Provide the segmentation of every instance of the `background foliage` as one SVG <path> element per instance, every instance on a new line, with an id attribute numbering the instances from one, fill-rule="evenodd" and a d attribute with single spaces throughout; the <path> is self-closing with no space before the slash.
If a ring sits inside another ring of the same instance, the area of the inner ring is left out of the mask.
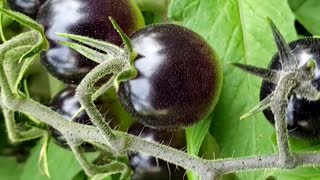
<path id="1" fill-rule="evenodd" d="M 320 35 L 320 1 L 316 0 L 198 0 L 172 0 L 168 10 L 168 16 L 170 20 L 194 30 L 207 40 L 216 51 L 223 63 L 224 73 L 224 80 L 221 97 L 215 110 L 205 121 L 187 130 L 188 153 L 197 154 L 206 158 L 220 157 L 225 158 L 269 154 L 275 153 L 275 139 L 274 130 L 261 113 L 242 122 L 238 118 L 258 102 L 259 96 L 260 79 L 253 77 L 232 67 L 229 62 L 241 62 L 263 67 L 267 66 L 276 49 L 271 32 L 265 18 L 269 17 L 273 20 L 285 37 L 288 42 L 308 34 Z M 3 123 L 1 121 L 0 140 L 0 179 L 7 179 L 40 180 L 49 178 L 41 174 L 38 163 L 39 154 L 43 144 L 43 140 L 15 145 L 8 143 Z M 63 149 L 50 142 L 48 148 L 48 163 L 51 179 L 71 179 L 87 179 L 71 152 Z M 319 168 L 298 168 L 290 171 L 276 170 L 269 170 L 235 174 L 224 178 L 233 179 L 265 179 L 269 178 L 282 179 L 320 179 L 320 173 Z M 319 147 L 318 142 L 308 142 L 295 139 L 291 139 L 291 145 L 295 151 L 318 151 Z M 150 12 L 145 12 L 146 22 L 153 23 L 163 20 Z M 43 75 L 50 79 L 51 94 L 57 91 L 57 82 L 50 77 Z M 29 79 L 29 86 L 37 91 L 41 85 L 37 84 L 38 88 L 34 88 L 34 79 Z M 16 31 L 16 24 L 6 29 L 9 34 Z M 92 160 L 97 157 L 97 153 L 89 154 Z M 195 174 L 189 174 L 189 179 L 196 179 Z M 45 74 L 42 69 L 38 71 Z M 202 148 L 200 148 L 203 139 Z"/>

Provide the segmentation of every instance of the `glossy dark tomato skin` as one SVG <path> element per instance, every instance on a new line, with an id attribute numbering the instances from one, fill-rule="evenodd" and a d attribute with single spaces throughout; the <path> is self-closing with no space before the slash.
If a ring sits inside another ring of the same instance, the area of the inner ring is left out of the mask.
<path id="1" fill-rule="evenodd" d="M 66 119 L 70 121 L 72 120 L 72 118 L 79 109 L 81 106 L 77 99 L 75 97 L 75 88 L 71 87 L 67 87 L 59 92 L 52 100 L 49 106 L 52 109 L 60 114 Z M 57 130 L 51 127 L 50 126 L 49 131 L 50 135 L 54 138 L 55 142 L 60 146 L 64 148 L 69 148 L 65 139 L 61 133 Z M 74 119 L 74 123 L 75 122 L 88 125 L 93 125 L 89 117 L 86 112 L 85 113 L 84 111 L 79 114 L 77 118 Z M 110 109 L 110 104 L 106 104 L 103 100 L 98 99 L 95 103 L 98 108 L 99 108 L 101 113 L 105 115 Z M 85 151 L 93 151 L 95 150 L 93 146 L 86 143 L 82 145 Z M 113 118 L 111 114 L 106 114 L 109 116 L 106 116 L 106 121 L 110 120 Z M 115 127 L 115 124 L 111 124 L 111 126 Z M 113 121 L 111 121 L 111 123 L 116 123 Z"/>
<path id="2" fill-rule="evenodd" d="M 7 4 L 9 8 L 15 11 L 17 11 L 26 15 L 34 19 L 35 19 L 42 4 L 45 3 L 46 0 L 7 0 Z"/>
<path id="3" fill-rule="evenodd" d="M 41 62 L 54 77 L 68 84 L 78 84 L 82 79 L 96 64 L 96 63 L 86 58 L 75 51 L 67 47 L 58 44 L 57 40 L 62 40 L 66 41 L 66 39 L 62 38 L 55 34 L 56 32 L 81 35 L 106 41 L 119 45 L 121 45 L 122 41 L 119 35 L 113 27 L 108 17 L 111 16 L 115 19 L 125 33 L 129 35 L 144 25 L 144 21 L 141 13 L 135 3 L 131 0 L 77 0 L 48 0 L 41 8 L 37 17 L 37 21 L 44 26 L 47 39 L 49 40 L 50 46 L 49 50 L 42 55 Z"/>
<path id="4" fill-rule="evenodd" d="M 183 128 L 199 121 L 212 111 L 219 97 L 222 79 L 222 72 L 220 62 L 212 48 L 206 43 L 204 39 L 195 33 L 188 29 L 177 25 L 169 24 L 157 24 L 148 26 L 134 33 L 131 37 L 133 48 L 138 55 L 135 60 L 134 65 L 138 73 L 137 77 L 128 81 L 121 83 L 118 91 L 118 95 L 122 104 L 128 112 L 132 115 L 134 119 L 147 126 L 159 129 L 169 128 L 170 129 Z"/>
<path id="5" fill-rule="evenodd" d="M 320 101 L 308 101 L 298 95 L 293 93 L 288 99 L 289 103 L 286 116 L 287 117 L 288 129 L 290 135 L 300 138 L 315 139 L 320 139 Z M 299 60 L 301 65 L 305 64 L 307 61 L 311 59 L 315 60 L 319 68 L 320 62 L 320 39 L 316 38 L 305 38 L 295 41 L 291 42 L 289 45 L 293 53 Z M 260 96 L 260 100 L 264 99 L 268 95 L 275 90 L 275 84 L 263 80 L 261 87 Z M 281 65 L 279 61 L 279 57 L 277 53 L 273 58 L 269 66 L 270 69 L 281 69 Z M 316 68 L 316 78 L 312 82 L 313 86 L 320 90 L 320 70 Z M 268 121 L 274 124 L 274 115 L 270 109 L 263 110 L 263 112 Z"/>
<path id="6" fill-rule="evenodd" d="M 138 152 L 129 152 L 129 164 L 132 169 L 134 173 L 131 180 L 147 180 L 151 179 L 156 180 L 165 180 L 163 179 L 179 180 L 186 179 L 185 170 L 172 164 L 168 164 L 164 161 Z M 171 131 L 159 130 L 147 127 L 141 124 L 136 122 L 128 128 L 128 133 L 136 136 L 140 136 L 141 138 L 160 143 L 169 146 L 173 147 L 180 150 L 186 147 L 186 141 L 185 132 L 181 130 L 179 131 Z"/>

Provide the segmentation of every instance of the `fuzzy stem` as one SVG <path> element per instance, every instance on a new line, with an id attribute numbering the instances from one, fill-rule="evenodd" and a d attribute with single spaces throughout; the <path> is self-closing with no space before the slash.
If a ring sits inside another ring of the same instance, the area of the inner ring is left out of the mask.
<path id="1" fill-rule="evenodd" d="M 9 109 L 5 106 L 7 102 L 9 102 L 14 98 L 18 97 L 18 95 L 17 94 L 13 94 L 6 76 L 3 64 L 4 59 L 7 52 L 16 47 L 20 45 L 31 45 L 35 43 L 38 38 L 38 32 L 34 31 L 28 31 L 30 32 L 23 33 L 13 38 L 9 41 L 4 42 L 0 47 L 0 64 L 2 64 L 0 68 L 0 78 L 1 90 L 3 91 L 1 95 L 1 103 L 5 119 L 6 127 L 8 131 L 9 139 L 13 142 L 19 142 L 37 138 L 43 135 L 43 131 L 34 127 L 26 131 L 22 132 L 17 131 L 16 126 L 14 115 L 15 108 Z M 14 106 L 16 105 L 11 104 Z"/>
<path id="2" fill-rule="evenodd" d="M 94 94 L 93 92 L 92 99 L 94 101 L 103 94 L 109 89 L 112 88 L 113 84 L 114 83 L 110 83 L 112 82 L 116 79 L 115 78 L 113 75 L 109 80 L 109 83 L 106 83 L 99 88 Z M 78 111 L 75 113 L 71 119 L 76 119 L 80 114 L 82 112 L 85 110 L 83 107 L 80 107 Z"/>
<path id="3" fill-rule="evenodd" d="M 0 71 L 0 79 L 1 89 L 5 95 L 1 98 L 8 98 L 2 100 L 9 100 L 10 102 L 10 98 L 14 96 L 12 92 L 11 91 L 8 81 L 5 77 L 6 77 L 3 66 L 3 60 L 4 62 L 6 52 L 7 52 L 13 48 L 18 46 L 21 45 L 32 45 L 36 43 L 38 38 L 38 32 L 36 31 L 28 31 L 30 32 L 23 33 L 19 35 L 16 36 L 9 41 L 7 41 L 0 46 L 0 62 L 1 66 Z"/>
<path id="4" fill-rule="evenodd" d="M 93 124 L 99 129 L 106 141 L 110 143 L 109 147 L 117 149 L 116 146 L 121 145 L 115 138 L 111 128 L 105 121 L 102 115 L 96 107 L 93 101 L 94 87 L 97 81 L 104 77 L 108 74 L 113 73 L 117 73 L 121 71 L 121 69 L 124 65 L 120 59 L 112 59 L 104 62 L 98 65 L 89 73 L 85 77 L 78 86 L 76 90 L 76 96 L 84 109 L 85 109 Z M 110 87 L 110 84 L 113 84 L 113 77 L 107 83 L 106 87 Z"/>
<path id="5" fill-rule="evenodd" d="M 91 177 L 97 174 L 109 173 L 113 174 L 118 173 L 122 173 L 126 168 L 124 163 L 120 162 L 116 162 L 114 161 L 104 165 L 99 166 L 91 163 L 91 162 L 88 161 L 84 153 L 81 149 L 78 143 L 73 143 L 75 142 L 71 139 L 73 138 L 72 136 L 70 140 L 70 138 L 67 138 L 68 144 L 71 149 L 75 155 L 75 156 L 80 164 L 83 168 L 86 174 Z"/>
<path id="6" fill-rule="evenodd" d="M 294 166 L 294 160 L 291 153 L 289 144 L 286 117 L 286 112 L 288 104 L 288 102 L 287 97 L 288 97 L 291 90 L 297 83 L 295 80 L 296 74 L 297 73 L 292 72 L 286 73 L 288 74 L 283 75 L 278 84 L 274 92 L 274 96 L 272 100 L 272 102 L 271 109 L 274 114 L 275 124 L 276 133 L 277 137 L 277 141 L 279 152 L 279 163 L 285 167 L 289 168 L 290 166 Z"/>
<path id="7" fill-rule="evenodd" d="M 83 141 L 97 143 L 106 145 L 110 145 L 101 134 L 99 130 L 95 127 L 72 122 L 65 120 L 61 115 L 56 112 L 37 102 L 30 99 L 20 99 L 12 99 L 11 103 L 15 105 L 14 107 L 17 111 L 28 114 L 46 123 L 54 128 L 59 130 L 63 134 L 69 135 L 69 137 L 72 132 L 72 137 L 80 139 Z M 117 140 L 124 142 L 126 142 L 126 146 L 127 150 L 133 151 L 137 151 L 145 153 L 159 158 L 178 165 L 183 167 L 187 169 L 199 171 L 204 167 L 201 163 L 202 160 L 198 157 L 192 156 L 173 148 L 153 142 L 148 141 L 132 135 L 122 132 L 113 130 L 113 133 Z"/>
<path id="8" fill-rule="evenodd" d="M 138 151 L 158 158 L 180 166 L 188 170 L 191 170 L 204 175 L 210 173 L 220 172 L 222 174 L 227 174 L 235 172 L 248 171 L 259 169 L 284 168 L 279 162 L 279 156 L 277 155 L 258 156 L 228 159 L 204 160 L 198 157 L 190 155 L 170 147 L 153 142 L 147 141 L 138 137 L 123 132 L 112 130 L 115 137 L 123 142 L 127 142 L 126 146 L 127 150 L 134 151 Z M 105 139 L 101 136 L 100 132 L 96 127 L 84 125 L 67 121 L 57 113 L 41 104 L 29 99 L 12 99 L 12 104 L 18 104 L 15 109 L 18 111 L 29 114 L 54 127 L 64 134 L 72 132 L 72 136 L 87 142 L 93 142 L 106 145 L 108 144 Z M 298 154 L 292 154 L 292 158 L 296 159 L 294 167 L 303 166 L 313 167 L 316 166 L 320 166 L 320 153 L 302 153 Z"/>
<path id="9" fill-rule="evenodd" d="M 222 175 L 218 173 L 209 173 L 211 174 L 201 176 L 201 180 L 217 180 L 221 179 L 221 177 Z"/>
<path id="10" fill-rule="evenodd" d="M 113 87 L 113 83 L 115 79 L 115 77 L 113 76 L 109 79 L 109 83 L 106 83 L 103 85 L 92 95 L 92 99 L 95 100 L 103 94 L 108 90 Z"/>

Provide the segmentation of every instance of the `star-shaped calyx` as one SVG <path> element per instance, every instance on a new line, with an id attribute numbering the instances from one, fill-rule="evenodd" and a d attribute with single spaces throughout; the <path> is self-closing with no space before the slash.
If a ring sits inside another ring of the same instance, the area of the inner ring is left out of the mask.
<path id="1" fill-rule="evenodd" d="M 281 96 L 277 96 L 274 94 L 286 94 L 286 97 L 283 97 L 282 101 L 287 101 L 289 96 L 294 93 L 310 101 L 315 101 L 320 99 L 320 94 L 318 90 L 312 85 L 312 81 L 316 75 L 315 73 L 318 65 L 314 59 L 310 59 L 304 64 L 299 63 L 299 58 L 292 51 L 282 35 L 271 19 L 267 18 L 272 31 L 276 46 L 277 46 L 279 56 L 279 60 L 282 68 L 279 70 L 263 68 L 245 64 L 237 63 L 231 63 L 236 67 L 246 72 L 259 77 L 265 80 L 276 84 L 276 88 L 274 92 L 270 94 L 265 98 L 261 101 L 253 108 L 247 113 L 240 117 L 240 119 L 243 119 L 253 115 L 271 106 L 273 101 Z M 283 85 L 279 86 L 281 82 Z M 286 92 L 280 92 L 282 91 L 288 91 Z"/>

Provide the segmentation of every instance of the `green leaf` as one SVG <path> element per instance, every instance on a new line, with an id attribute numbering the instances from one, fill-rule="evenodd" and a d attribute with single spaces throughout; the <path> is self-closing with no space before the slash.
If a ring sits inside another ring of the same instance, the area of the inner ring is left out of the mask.
<path id="1" fill-rule="evenodd" d="M 191 127 L 186 129 L 187 143 L 187 150 L 189 154 L 198 155 L 202 142 L 209 129 L 211 122 L 212 118 L 212 114 L 210 114 L 209 117 L 208 117 L 202 121 Z"/>
<path id="2" fill-rule="evenodd" d="M 204 159 L 212 159 L 219 158 L 221 152 L 219 147 L 217 143 L 215 138 L 209 133 L 207 133 L 206 136 L 205 136 L 200 149 L 198 155 Z"/>
<path id="3" fill-rule="evenodd" d="M 42 143 L 38 143 L 36 147 L 32 150 L 31 155 L 27 161 L 22 175 L 20 179 L 27 180 L 44 180 L 48 179 L 53 180 L 70 180 L 82 170 L 78 162 L 72 152 L 68 150 L 61 148 L 51 141 L 48 146 L 47 159 L 50 174 L 50 178 L 42 174 L 38 164 L 40 152 L 42 147 Z M 98 153 L 90 153 L 88 158 L 92 160 L 98 156 Z"/>
<path id="4" fill-rule="evenodd" d="M 8 51 L 5 55 L 5 59 L 3 64 L 7 79 L 11 89 L 14 93 L 18 94 L 19 85 L 25 73 L 33 62 L 39 58 L 39 56 L 37 55 L 27 58 L 23 61 L 19 63 L 21 56 L 22 56 L 29 51 L 32 47 L 31 45 L 27 45 L 25 46 L 20 46 L 12 49 Z"/>
<path id="5" fill-rule="evenodd" d="M 245 121 L 240 121 L 239 117 L 257 104 L 259 100 L 259 89 L 261 80 L 235 68 L 227 62 L 236 62 L 249 64 L 263 67 L 267 66 L 276 51 L 276 46 L 273 40 L 271 29 L 266 21 L 266 16 L 272 19 L 283 34 L 287 41 L 291 41 L 297 37 L 294 28 L 294 17 L 288 5 L 286 0 L 214 0 L 173 0 L 169 9 L 169 17 L 175 20 L 181 21 L 182 24 L 200 34 L 213 47 L 223 62 L 224 70 L 224 81 L 221 93 L 220 99 L 214 111 L 210 130 L 216 139 L 222 152 L 222 157 L 242 157 L 252 155 L 257 155 L 274 153 L 270 138 L 275 129 L 266 121 L 262 114 L 254 116 Z M 255 179 L 260 174 L 265 172 L 259 172 L 255 173 L 242 173 L 237 175 L 241 179 Z"/>
<path id="6" fill-rule="evenodd" d="M 289 3 L 291 8 L 295 15 L 297 20 L 311 33 L 314 35 L 320 35 L 320 17 L 318 14 L 318 13 L 320 10 L 320 1 L 318 0 L 302 0 L 304 1 L 298 0 L 288 0 L 288 4 Z"/>
<path id="7" fill-rule="evenodd" d="M 212 118 L 212 114 L 210 114 L 209 117 L 208 117 L 195 125 L 191 127 L 186 129 L 187 147 L 187 152 L 190 154 L 194 155 L 198 155 L 200 148 L 205 137 L 209 130 Z M 197 175 L 196 174 L 192 172 L 188 172 L 188 175 L 189 179 L 197 179 Z"/>
<path id="8" fill-rule="evenodd" d="M 23 164 L 18 164 L 15 157 L 8 157 L 0 156 L 0 179 L 3 180 L 19 180 L 20 175 L 22 174 L 23 168 L 24 167 Z"/>
<path id="9" fill-rule="evenodd" d="M 50 97 L 52 98 L 60 91 L 65 88 L 66 85 L 62 82 L 58 80 L 51 75 L 48 76 L 48 81 L 50 92 Z"/>
<path id="10" fill-rule="evenodd" d="M 316 180 L 320 179 L 320 168 L 310 168 L 300 167 L 296 169 L 288 171 L 286 170 L 275 170 L 269 173 L 266 173 L 262 175 L 258 179 L 264 180 L 269 177 L 271 179 L 272 176 L 274 178 L 272 179 L 287 180 L 307 180 L 305 179 L 312 180 Z"/>

